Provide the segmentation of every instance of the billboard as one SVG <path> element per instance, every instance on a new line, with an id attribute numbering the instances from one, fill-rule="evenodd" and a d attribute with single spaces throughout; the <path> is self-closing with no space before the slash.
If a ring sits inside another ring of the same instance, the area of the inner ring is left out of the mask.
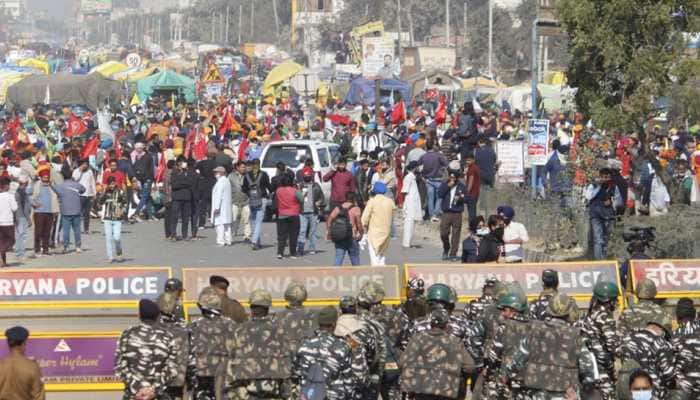
<path id="1" fill-rule="evenodd" d="M 111 13 L 112 9 L 112 0 L 81 0 L 81 13 L 85 15 L 96 14 L 107 14 Z"/>
<path id="2" fill-rule="evenodd" d="M 696 297 L 700 291 L 700 260 L 696 259 L 688 259 L 686 260 L 631 260 L 633 282 L 635 289 L 638 282 L 643 279 L 650 279 L 656 284 L 659 297 L 681 297 L 685 296 Z"/>
<path id="3" fill-rule="evenodd" d="M 370 280 L 384 285 L 386 294 L 385 299 L 389 302 L 398 302 L 400 298 L 399 266 L 388 266 L 384 267 L 300 267 L 220 268 L 183 268 L 183 281 L 185 289 L 185 302 L 191 304 L 195 303 L 201 290 L 209 285 L 209 276 L 214 275 L 221 275 L 230 281 L 229 295 L 245 304 L 251 293 L 257 289 L 264 289 L 270 293 L 274 303 L 284 304 L 284 292 L 291 281 L 298 281 L 304 283 L 308 292 L 308 302 L 320 305 L 331 304 L 336 304 L 340 297 L 346 295 L 356 295 L 361 286 L 366 282 Z"/>
<path id="4" fill-rule="evenodd" d="M 377 37 L 363 37 L 362 42 L 362 49 L 363 53 L 362 64 L 362 75 L 366 78 L 385 78 L 390 79 L 389 75 L 393 75 L 397 76 L 401 73 L 397 69 L 397 64 L 395 58 L 395 48 L 394 41 L 391 37 L 385 36 Z"/>
<path id="5" fill-rule="evenodd" d="M 27 357 L 36 361 L 40 368 L 47 391 L 78 390 L 120 390 L 123 386 L 120 380 L 114 373 L 115 355 L 119 332 L 106 332 L 104 333 L 32 333 L 27 342 Z M 0 341 L 0 359 L 5 357 L 10 353 L 5 338 Z"/>
<path id="6" fill-rule="evenodd" d="M 498 140 L 496 150 L 500 164 L 497 174 L 497 179 L 499 183 L 520 183 L 524 182 L 525 172 L 525 164 L 523 146 L 524 145 L 523 141 L 508 141 Z"/>
<path id="7" fill-rule="evenodd" d="M 532 119 L 528 121 L 528 154 L 530 165 L 542 166 L 546 164 L 549 151 L 549 120 Z"/>

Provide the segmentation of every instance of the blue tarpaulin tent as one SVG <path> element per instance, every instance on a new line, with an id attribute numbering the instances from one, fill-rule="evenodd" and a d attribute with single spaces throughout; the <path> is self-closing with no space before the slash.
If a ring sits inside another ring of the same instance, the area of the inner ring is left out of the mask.
<path id="1" fill-rule="evenodd" d="M 351 82 L 349 91 L 344 99 L 344 103 L 349 104 L 374 105 L 375 101 L 375 81 L 363 78 L 357 78 Z M 409 101 L 411 98 L 411 92 L 410 85 L 406 82 L 398 80 L 379 80 L 381 98 L 381 104 L 391 104 L 390 96 L 392 92 L 396 92 L 400 93 L 402 99 Z"/>

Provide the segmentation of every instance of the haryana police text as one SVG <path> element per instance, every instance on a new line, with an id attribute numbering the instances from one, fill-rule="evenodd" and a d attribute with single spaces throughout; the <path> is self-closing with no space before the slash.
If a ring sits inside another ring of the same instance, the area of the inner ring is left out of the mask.
<path id="1" fill-rule="evenodd" d="M 7 279 L 0 278 L 0 296 L 14 297 L 21 296 L 63 295 L 67 296 L 76 295 L 157 295 L 159 277 L 139 277 L 109 278 L 99 277 L 94 279 L 82 278 L 76 278 L 74 287 L 67 285 L 63 278 Z"/>

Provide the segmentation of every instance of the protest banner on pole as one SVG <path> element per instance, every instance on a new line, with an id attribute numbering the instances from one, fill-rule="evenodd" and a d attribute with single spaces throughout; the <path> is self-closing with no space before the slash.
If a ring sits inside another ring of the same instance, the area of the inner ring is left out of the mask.
<path id="1" fill-rule="evenodd" d="M 523 141 L 497 141 L 496 151 L 499 163 L 497 175 L 497 181 L 500 183 L 520 183 L 524 182 L 525 174 L 524 145 Z"/>
<path id="2" fill-rule="evenodd" d="M 85 332 L 81 333 L 67 332 L 36 333 L 32 332 L 27 343 L 26 355 L 37 362 L 41 370 L 47 392 L 62 391 L 114 391 L 123 390 L 123 385 L 119 378 L 114 374 L 115 355 L 120 332 Z M 5 357 L 10 353 L 4 336 L 0 342 L 0 359 Z"/>
<path id="3" fill-rule="evenodd" d="M 652 280 L 656 284 L 658 293 L 656 297 L 663 298 L 700 297 L 700 259 L 687 259 L 685 260 L 631 260 L 631 273 L 633 286 L 636 291 L 636 286 L 639 281 L 645 278 Z"/>
<path id="4" fill-rule="evenodd" d="M 549 120 L 532 119 L 528 121 L 528 159 L 530 165 L 543 166 L 546 164 L 549 151 Z"/>
<path id="5" fill-rule="evenodd" d="M 121 267 L 117 269 L 93 268 L 5 269 L 0 271 L 0 308 L 92 308 L 109 306 L 118 307 L 134 307 L 142 297 L 155 298 L 163 289 L 166 281 L 171 275 L 171 267 Z"/>
<path id="6" fill-rule="evenodd" d="M 315 305 L 337 305 L 339 297 L 346 295 L 355 296 L 364 283 L 371 280 L 382 284 L 385 289 L 385 303 L 400 303 L 400 282 L 398 266 L 386 266 L 384 267 L 267 267 L 245 268 L 183 268 L 183 282 L 185 290 L 185 303 L 191 305 L 196 303 L 198 296 L 202 289 L 209 286 L 209 279 L 211 275 L 219 275 L 225 277 L 230 282 L 229 295 L 242 303 L 247 304 L 251 292 L 257 289 L 264 289 L 270 293 L 275 306 L 285 305 L 284 292 L 291 281 L 299 281 L 305 285 L 308 293 L 307 303 Z"/>
<path id="7" fill-rule="evenodd" d="M 607 280 L 620 284 L 617 262 L 613 261 L 596 262 L 527 263 L 501 264 L 405 264 L 404 276 L 406 280 L 415 277 L 423 279 L 426 287 L 434 283 L 444 283 L 455 289 L 461 301 L 465 301 L 477 298 L 481 296 L 484 283 L 488 278 L 494 277 L 504 282 L 518 282 L 528 297 L 533 298 L 537 297 L 542 290 L 541 277 L 542 270 L 551 269 L 558 271 L 559 277 L 559 291 L 577 299 L 589 299 L 592 295 L 593 288 L 599 280 Z"/>

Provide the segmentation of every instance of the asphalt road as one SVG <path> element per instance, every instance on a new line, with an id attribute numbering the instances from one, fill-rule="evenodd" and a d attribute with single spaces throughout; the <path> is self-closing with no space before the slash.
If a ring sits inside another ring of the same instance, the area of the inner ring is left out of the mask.
<path id="1" fill-rule="evenodd" d="M 201 240 L 173 242 L 164 240 L 163 222 L 144 222 L 123 226 L 122 240 L 125 260 L 120 264 L 109 264 L 106 259 L 105 243 L 101 221 L 92 219 L 90 235 L 82 235 L 83 252 L 79 254 L 74 252 L 64 255 L 54 255 L 33 259 L 29 258 L 20 266 L 12 255 L 8 260 L 9 265 L 24 268 L 59 267 L 84 267 L 107 266 L 118 269 L 120 265 L 130 265 L 167 266 L 172 267 L 175 276 L 180 276 L 181 267 L 200 267 L 313 266 L 333 266 L 335 254 L 333 243 L 324 239 L 325 235 L 325 224 L 319 224 L 318 232 L 320 238 L 317 242 L 317 254 L 293 259 L 286 258 L 281 260 L 276 259 L 276 248 L 277 244 L 275 222 L 263 223 L 262 238 L 263 249 L 254 252 L 251 247 L 243 242 L 243 236 L 235 236 L 233 246 L 224 248 L 216 246 L 214 229 L 210 228 L 200 231 L 199 235 L 205 237 Z M 398 236 L 392 240 L 387 257 L 387 264 L 440 262 L 441 250 L 438 244 L 440 237 L 429 237 L 429 230 L 418 228 L 412 242 L 420 248 L 402 249 L 401 244 L 401 229 L 397 228 Z M 369 256 L 366 249 L 360 256 L 362 264 L 369 265 Z M 33 232 L 30 232 L 27 246 L 33 247 Z M 349 265 L 349 260 L 346 256 L 346 264 Z"/>

